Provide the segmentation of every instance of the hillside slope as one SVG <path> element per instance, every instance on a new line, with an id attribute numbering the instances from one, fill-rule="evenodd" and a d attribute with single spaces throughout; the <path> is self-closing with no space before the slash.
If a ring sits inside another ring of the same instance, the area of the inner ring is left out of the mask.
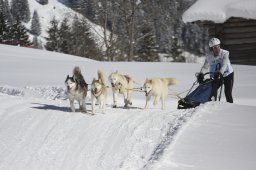
<path id="1" fill-rule="evenodd" d="M 48 37 L 47 31 L 50 25 L 50 21 L 55 17 L 58 21 L 62 21 L 65 18 L 69 18 L 71 23 L 73 18 L 76 14 L 79 18 L 84 18 L 83 16 L 69 8 L 57 0 L 49 0 L 47 5 L 43 5 L 39 4 L 36 0 L 28 0 L 30 9 L 31 17 L 32 18 L 34 10 L 36 10 L 38 13 L 42 31 L 41 35 L 39 37 L 44 44 L 45 44 L 45 37 Z M 91 32 L 94 38 L 94 39 L 99 46 L 100 48 L 103 44 L 102 35 L 103 35 L 101 27 L 93 23 L 86 19 L 91 27 Z M 25 23 L 25 26 L 29 29 L 30 29 L 32 20 L 31 20 L 27 23 Z M 32 36 L 31 39 L 32 41 Z"/>

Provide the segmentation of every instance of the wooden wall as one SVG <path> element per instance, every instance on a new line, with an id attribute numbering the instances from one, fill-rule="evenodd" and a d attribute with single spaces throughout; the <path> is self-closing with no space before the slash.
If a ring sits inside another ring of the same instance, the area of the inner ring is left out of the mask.
<path id="1" fill-rule="evenodd" d="M 209 35 L 210 38 L 215 37 L 219 38 L 221 41 L 221 47 L 229 51 L 230 51 L 230 58 L 231 62 L 235 64 L 256 65 L 256 20 L 252 20 L 239 18 L 230 18 L 224 23 L 220 24 L 210 23 L 204 22 L 204 25 L 208 27 L 208 31 Z"/>

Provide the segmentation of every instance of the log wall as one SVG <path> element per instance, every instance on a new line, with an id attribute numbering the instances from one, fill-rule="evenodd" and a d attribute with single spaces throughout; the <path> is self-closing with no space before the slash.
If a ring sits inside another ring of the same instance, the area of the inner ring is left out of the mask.
<path id="1" fill-rule="evenodd" d="M 205 21 L 204 25 L 209 28 L 208 29 L 209 37 L 216 37 L 220 39 L 221 41 L 221 47 L 229 51 L 230 53 L 230 59 L 232 63 L 239 64 L 252 65 L 256 65 L 256 20 L 252 20 L 239 18 L 231 18 L 224 23 L 221 24 L 209 23 L 206 23 Z"/>

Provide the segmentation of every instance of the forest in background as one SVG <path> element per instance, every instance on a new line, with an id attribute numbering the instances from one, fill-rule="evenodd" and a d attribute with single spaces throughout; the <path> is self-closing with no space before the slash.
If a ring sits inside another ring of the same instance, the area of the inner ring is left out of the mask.
<path id="1" fill-rule="evenodd" d="M 90 27 L 86 20 L 77 17 L 71 18 L 64 18 L 61 22 L 53 18 L 47 31 L 46 43 L 44 47 L 38 39 L 41 33 L 40 17 L 35 10 L 31 16 L 29 8 L 28 0 L 12 0 L 10 3 L 6 0 L 0 0 L 0 17 L 1 21 L 0 30 L 0 43 L 7 44 L 27 46 L 28 44 L 35 48 L 43 48 L 50 51 L 55 51 L 103 61 L 160 61 L 159 54 L 163 54 L 167 57 L 171 57 L 173 61 L 180 62 L 185 62 L 185 57 L 181 54 L 184 51 L 201 56 L 207 49 L 207 45 L 208 37 L 207 30 L 192 23 L 184 23 L 181 17 L 185 10 L 195 2 L 195 0 L 167 0 L 163 1 L 159 0 L 58 0 L 62 3 L 84 16 L 92 22 L 102 26 L 104 34 L 102 36 L 104 47 L 99 47 L 94 38 L 90 32 Z M 14 36 L 14 33 L 20 32 L 25 35 L 28 33 L 34 36 L 33 41 L 28 43 L 26 38 L 26 44 L 18 35 Z M 27 22 L 32 18 L 31 28 L 24 28 L 21 22 Z M 49 0 L 34 0 L 43 5 L 47 5 Z M 23 31 L 14 31 L 14 24 L 19 25 Z"/>

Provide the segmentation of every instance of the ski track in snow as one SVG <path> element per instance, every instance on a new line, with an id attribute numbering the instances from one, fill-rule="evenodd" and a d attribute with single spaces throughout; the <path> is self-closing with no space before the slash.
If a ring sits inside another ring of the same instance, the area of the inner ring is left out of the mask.
<path id="1" fill-rule="evenodd" d="M 183 124 L 187 122 L 188 120 L 193 114 L 195 110 L 193 109 L 190 109 L 186 110 L 179 110 L 174 113 L 178 115 L 177 116 L 174 121 L 172 121 L 168 123 L 169 127 L 166 132 L 166 133 L 158 145 L 157 145 L 152 154 L 148 160 L 147 164 L 144 165 L 143 169 L 147 169 L 156 161 L 161 157 L 165 149 L 170 145 L 174 138 L 177 132 L 182 128 Z"/>
<path id="2" fill-rule="evenodd" d="M 106 109 L 106 114 L 98 114 L 92 117 L 88 114 L 72 113 L 69 112 L 69 103 L 66 96 L 64 88 L 51 86 L 43 87 L 31 87 L 17 88 L 6 86 L 1 86 L 0 91 L 1 99 L 4 104 L 0 116 L 0 126 L 6 128 L 4 133 L 0 133 L 1 140 L 0 145 L 3 149 L 0 153 L 2 160 L 0 160 L 0 169 L 12 168 L 25 169 L 64 169 L 130 169 L 136 167 L 139 169 L 146 169 L 161 157 L 166 147 L 170 145 L 175 135 L 193 114 L 193 110 L 163 111 L 159 109 L 150 109 L 146 110 L 135 107 L 130 109 L 116 108 L 112 108 L 108 105 Z M 13 107 L 13 99 L 16 103 Z M 20 131 L 26 129 L 26 133 Z M 89 154 L 94 152 L 94 156 Z M 69 162 L 76 162 L 74 168 L 74 163 Z M 112 143 L 107 142 L 112 140 Z M 8 133 L 13 132 L 13 134 Z"/>

